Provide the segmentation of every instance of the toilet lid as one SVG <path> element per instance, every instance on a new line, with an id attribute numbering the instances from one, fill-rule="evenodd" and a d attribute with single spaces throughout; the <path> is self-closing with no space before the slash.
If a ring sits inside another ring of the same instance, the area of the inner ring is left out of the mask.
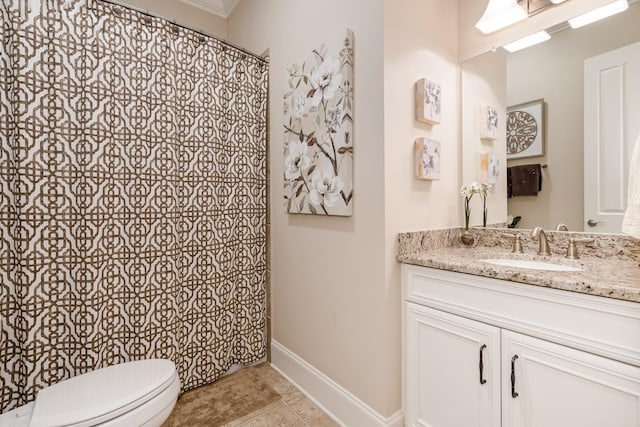
<path id="1" fill-rule="evenodd" d="M 29 427 L 38 427 L 80 424 L 109 414 L 108 419 L 115 417 L 140 405 L 152 398 L 175 380 L 175 365 L 171 361 L 160 359 L 152 359 L 129 362 L 111 366 L 77 376 L 40 390 L 37 396 Z"/>

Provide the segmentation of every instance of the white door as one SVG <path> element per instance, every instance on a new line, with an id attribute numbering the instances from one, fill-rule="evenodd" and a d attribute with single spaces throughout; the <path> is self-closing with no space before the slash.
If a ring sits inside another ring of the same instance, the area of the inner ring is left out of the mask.
<path id="1" fill-rule="evenodd" d="M 615 233 L 620 233 L 623 218 L 627 203 L 627 190 L 630 162 L 634 144 L 640 131 L 640 61 L 640 42 L 584 60 L 584 195 L 585 231 Z"/>
<path id="2" fill-rule="evenodd" d="M 500 412 L 500 329 L 495 327 L 410 303 L 405 303 L 405 394 L 405 426 L 453 427 L 497 427 L 501 425 Z"/>
<path id="3" fill-rule="evenodd" d="M 502 330 L 503 425 L 511 427 L 640 427 L 640 368 L 513 332 Z"/>

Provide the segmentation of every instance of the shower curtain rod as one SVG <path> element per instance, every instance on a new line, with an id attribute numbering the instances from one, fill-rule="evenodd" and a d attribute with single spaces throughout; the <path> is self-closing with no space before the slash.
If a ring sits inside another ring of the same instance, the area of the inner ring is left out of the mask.
<path id="1" fill-rule="evenodd" d="M 216 40 L 221 43 L 233 48 L 241 51 L 246 54 L 250 55 L 261 61 L 268 64 L 269 62 L 269 57 L 263 57 L 231 42 L 209 34 L 203 31 L 183 24 L 177 23 L 175 19 L 168 18 L 163 16 L 151 13 L 147 10 L 145 10 L 129 5 L 121 3 L 115 0 L 97 0 L 97 1 L 133 10 L 148 16 L 165 20 L 177 26 Z"/>

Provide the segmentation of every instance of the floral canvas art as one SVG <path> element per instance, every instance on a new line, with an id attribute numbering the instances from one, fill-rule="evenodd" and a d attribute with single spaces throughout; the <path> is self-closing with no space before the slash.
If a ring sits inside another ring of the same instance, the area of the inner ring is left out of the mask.
<path id="1" fill-rule="evenodd" d="M 353 155 L 353 33 L 347 29 L 347 34 L 332 43 L 327 43 L 314 50 L 304 62 L 292 64 L 287 71 L 284 101 L 284 194 L 287 213 L 347 216 L 352 215 L 353 195 L 352 173 Z"/>
<path id="2" fill-rule="evenodd" d="M 441 111 L 441 86 L 425 78 L 423 78 L 416 82 L 416 93 L 415 97 L 416 107 L 416 120 L 430 124 L 436 124 L 440 123 Z"/>
<path id="3" fill-rule="evenodd" d="M 500 160 L 499 156 L 495 153 L 481 153 L 481 170 L 483 181 L 493 184 L 497 183 L 500 175 Z"/>
<path id="4" fill-rule="evenodd" d="M 498 114 L 496 109 L 490 106 L 485 106 L 480 108 L 480 137 L 481 139 L 493 141 L 498 138 Z"/>
<path id="5" fill-rule="evenodd" d="M 415 142 L 415 164 L 416 176 L 418 179 L 433 180 L 440 179 L 440 142 L 429 138 L 418 138 Z"/>

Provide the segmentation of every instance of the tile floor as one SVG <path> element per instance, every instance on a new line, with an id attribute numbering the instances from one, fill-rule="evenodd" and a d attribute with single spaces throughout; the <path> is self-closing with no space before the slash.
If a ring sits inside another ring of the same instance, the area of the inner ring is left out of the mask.
<path id="1" fill-rule="evenodd" d="M 293 385 L 272 368 L 269 363 L 265 363 L 248 369 L 253 369 L 263 382 L 274 390 L 281 397 L 271 403 L 242 417 L 224 424 L 224 427 L 269 427 L 273 426 L 284 427 L 337 427 L 338 425 L 308 398 Z M 176 408 L 181 404 L 179 399 Z M 213 424 L 202 424 L 208 427 Z"/>

